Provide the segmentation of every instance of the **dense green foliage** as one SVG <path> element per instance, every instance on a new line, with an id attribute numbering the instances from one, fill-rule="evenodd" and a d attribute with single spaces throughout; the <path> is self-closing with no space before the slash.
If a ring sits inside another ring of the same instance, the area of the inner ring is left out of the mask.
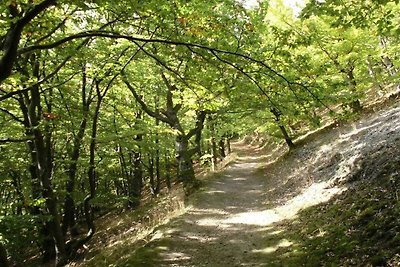
<path id="1" fill-rule="evenodd" d="M 45 261 L 56 258 L 60 265 L 72 257 L 78 248 L 90 239 L 95 231 L 94 218 L 112 209 L 136 208 L 145 194 L 156 195 L 177 182 L 182 182 L 188 194 L 198 185 L 194 176 L 193 162 L 208 166 L 223 158 L 229 148 L 229 141 L 234 135 L 258 132 L 285 139 L 290 147 L 294 146 L 291 139 L 299 134 L 299 130 L 320 125 L 322 115 L 326 113 L 340 118 L 359 111 L 367 95 L 382 95 L 388 87 L 398 83 L 399 53 L 399 19 L 396 15 L 400 8 L 398 1 L 353 1 L 349 7 L 340 1 L 309 1 L 299 19 L 279 1 L 264 1 L 258 6 L 248 10 L 235 0 L 189 1 L 141 1 L 7 0 L 0 5 L 0 249 L 6 248 L 10 262 L 22 262 L 31 255 L 41 255 Z M 0 264 L 7 264 L 0 256 Z"/>

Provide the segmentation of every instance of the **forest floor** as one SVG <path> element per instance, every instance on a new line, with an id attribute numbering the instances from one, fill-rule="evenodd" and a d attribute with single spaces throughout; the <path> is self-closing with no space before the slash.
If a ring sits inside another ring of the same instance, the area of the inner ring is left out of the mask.
<path id="1" fill-rule="evenodd" d="M 271 150 L 238 142 L 234 144 L 236 159 L 227 166 L 224 171 L 212 179 L 205 182 L 206 186 L 199 192 L 195 193 L 185 213 L 178 216 L 153 231 L 142 246 L 124 244 L 124 253 L 114 257 L 104 257 L 81 263 L 82 266 L 207 266 L 215 267 L 252 266 L 400 266 L 400 173 L 400 103 L 393 102 L 381 111 L 365 113 L 357 120 L 337 125 L 331 125 L 307 136 L 298 142 L 297 148 L 289 152 L 282 147 Z"/>

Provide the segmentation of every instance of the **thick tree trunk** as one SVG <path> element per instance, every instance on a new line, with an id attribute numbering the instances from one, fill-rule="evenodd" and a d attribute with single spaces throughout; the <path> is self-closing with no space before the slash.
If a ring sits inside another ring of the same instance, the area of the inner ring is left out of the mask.
<path id="1" fill-rule="evenodd" d="M 40 248 L 43 252 L 42 261 L 44 264 L 52 260 L 56 257 L 55 243 L 51 232 L 49 231 L 50 227 L 48 226 L 49 222 L 42 222 L 39 232 L 41 237 Z M 28 147 L 30 152 L 31 162 L 29 168 L 29 172 L 31 176 L 32 185 L 32 199 L 36 200 L 41 198 L 42 194 L 42 188 L 39 179 L 39 172 L 37 168 L 37 152 L 33 141 L 28 141 Z M 37 216 L 43 215 L 43 211 L 37 206 L 32 206 L 34 207 L 30 207 L 30 214 Z M 27 136 L 33 136 L 32 132 L 28 129 L 26 131 Z"/>
<path id="2" fill-rule="evenodd" d="M 175 144 L 176 158 L 178 166 L 178 181 L 183 182 L 184 186 L 192 186 L 195 181 L 196 180 L 191 157 L 190 152 L 188 148 L 188 142 L 186 138 L 186 136 L 179 135 L 176 137 Z"/>

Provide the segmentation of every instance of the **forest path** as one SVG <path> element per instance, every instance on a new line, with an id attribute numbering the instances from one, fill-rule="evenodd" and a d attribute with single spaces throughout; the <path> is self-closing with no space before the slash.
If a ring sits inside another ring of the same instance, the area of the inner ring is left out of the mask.
<path id="1" fill-rule="evenodd" d="M 238 158 L 222 173 L 221 177 L 215 179 L 209 183 L 204 191 L 198 193 L 192 205 L 184 215 L 174 219 L 166 225 L 161 227 L 153 234 L 152 241 L 138 251 L 135 256 L 126 262 L 126 266 L 258 266 L 262 262 L 259 251 L 265 248 L 265 237 L 268 233 L 270 224 L 280 219 L 280 216 L 273 211 L 267 211 L 264 194 L 269 186 L 268 182 L 257 167 L 265 163 L 265 157 L 256 148 L 240 143 L 234 143 L 234 152 L 238 154 Z"/>
<path id="2" fill-rule="evenodd" d="M 281 266 L 280 257 L 290 251 L 295 252 L 302 247 L 302 241 L 290 239 L 287 229 L 295 225 L 302 225 L 309 218 L 299 217 L 299 211 L 328 200 L 335 195 L 347 191 L 352 181 L 366 177 L 380 176 L 379 171 L 396 158 L 400 148 L 400 103 L 398 102 L 386 109 L 364 115 L 359 120 L 341 125 L 332 125 L 315 133 L 311 133 L 299 147 L 290 153 L 279 150 L 275 150 L 266 155 L 260 149 L 240 143 L 234 143 L 234 151 L 239 156 L 220 175 L 207 182 L 207 186 L 200 192 L 196 193 L 186 213 L 157 228 L 149 238 L 149 242 L 143 247 L 120 259 L 115 266 L 203 266 L 218 267 L 249 266 Z"/>

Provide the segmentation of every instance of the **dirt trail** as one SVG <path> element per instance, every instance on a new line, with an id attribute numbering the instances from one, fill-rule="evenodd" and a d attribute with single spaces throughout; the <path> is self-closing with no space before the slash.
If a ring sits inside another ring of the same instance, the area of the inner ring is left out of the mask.
<path id="1" fill-rule="evenodd" d="M 312 138 L 301 147 L 277 161 L 266 164 L 272 155 L 264 155 L 256 148 L 239 143 L 234 144 L 238 158 L 217 178 L 210 182 L 204 191 L 198 193 L 192 205 L 185 214 L 172 220 L 154 232 L 149 243 L 134 253 L 121 260 L 119 266 L 214 266 L 218 267 L 247 266 L 266 266 L 269 254 L 285 248 L 290 249 L 292 242 L 281 237 L 273 238 L 285 229 L 285 224 L 296 223 L 296 214 L 302 209 L 328 200 L 334 195 L 346 190 L 346 182 L 367 165 L 377 161 L 375 156 L 400 147 L 400 106 L 396 105 L 387 111 L 381 111 L 374 115 L 366 116 L 361 120 L 320 134 L 317 139 Z"/>
<path id="2" fill-rule="evenodd" d="M 139 252 L 139 257 L 131 259 L 139 266 L 258 266 L 262 260 L 256 251 L 262 249 L 265 235 L 271 222 L 269 216 L 255 216 L 259 213 L 263 213 L 266 207 L 263 194 L 267 189 L 268 184 L 257 168 L 266 159 L 258 153 L 254 153 L 256 149 L 237 142 L 235 146 L 235 151 L 238 155 L 238 159 L 226 169 L 221 177 L 211 182 L 205 191 L 198 194 L 196 199 L 185 215 L 175 219 L 167 225 L 156 231 L 151 242 Z"/>

